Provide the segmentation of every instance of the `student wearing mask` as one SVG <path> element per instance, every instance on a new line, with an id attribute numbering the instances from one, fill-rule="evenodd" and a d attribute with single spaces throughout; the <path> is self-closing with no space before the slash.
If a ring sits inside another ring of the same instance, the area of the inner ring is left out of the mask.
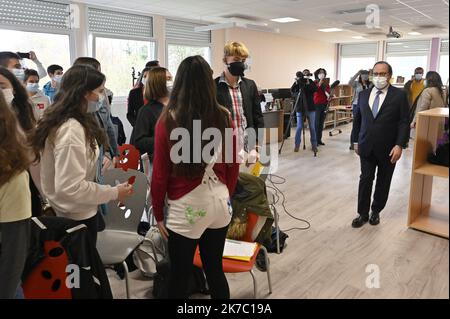
<path id="1" fill-rule="evenodd" d="M 225 69 L 221 76 L 215 79 L 217 90 L 217 100 L 219 104 L 225 106 L 231 113 L 234 126 L 238 131 L 240 137 L 239 144 L 242 145 L 246 152 L 250 153 L 250 157 L 256 157 L 257 151 L 256 141 L 248 141 L 252 144 L 247 143 L 244 138 L 246 129 L 254 129 L 257 134 L 257 130 L 264 127 L 264 120 L 261 108 L 259 95 L 257 86 L 255 82 L 245 77 L 244 73 L 247 67 L 246 60 L 249 56 L 249 52 L 246 46 L 240 42 L 231 42 L 225 45 L 223 61 L 225 65 Z"/>
<path id="2" fill-rule="evenodd" d="M 50 65 L 47 69 L 47 73 L 51 80 L 47 83 L 44 85 L 43 90 L 44 93 L 50 100 L 52 104 L 54 101 L 55 96 L 58 90 L 58 88 L 63 76 L 63 69 L 61 66 L 57 65 Z"/>
<path id="3" fill-rule="evenodd" d="M 236 142 L 234 138 L 232 145 L 223 145 L 225 128 L 233 128 L 233 122 L 228 111 L 217 103 L 214 83 L 211 75 L 213 70 L 200 55 L 186 58 L 179 66 L 169 104 L 163 111 L 156 126 L 154 159 L 151 190 L 153 211 L 161 233 L 168 241 L 170 264 L 169 298 L 188 299 L 188 286 L 195 251 L 198 244 L 211 296 L 216 299 L 228 299 L 230 296 L 228 284 L 222 268 L 222 257 L 228 226 L 231 220 L 230 197 L 234 192 L 239 172 L 236 150 Z M 217 128 L 222 134 L 222 148 L 216 144 L 213 153 L 217 160 L 203 158 L 202 151 L 211 142 L 206 140 L 194 140 L 194 120 L 199 120 L 201 124 L 201 131 L 211 128 Z M 182 128 L 188 131 L 191 153 L 188 160 L 180 162 L 172 158 L 172 148 L 181 142 L 170 139 L 172 130 Z M 166 219 L 163 212 L 166 195 L 167 195 L 169 207 Z M 231 164 L 226 163 L 224 155 L 231 151 L 232 155 Z M 202 160 L 197 163 L 193 159 L 198 157 Z"/>
<path id="4" fill-rule="evenodd" d="M 145 96 L 144 92 L 148 77 L 148 72 L 154 67 L 145 67 L 142 72 L 138 82 L 134 88 L 129 92 L 127 103 L 127 118 L 132 127 L 134 127 L 136 123 L 137 115 L 141 107 L 148 103 L 148 100 L 145 100 Z"/>
<path id="5" fill-rule="evenodd" d="M 315 117 L 316 115 L 314 101 L 314 94 L 317 90 L 317 87 L 311 79 L 312 75 L 308 69 L 305 69 L 302 73 L 305 79 L 296 78 L 296 82 L 291 86 L 291 91 L 295 98 L 296 103 L 295 107 L 297 118 L 297 126 L 295 138 L 295 145 L 294 152 L 299 152 L 303 126 L 304 116 L 307 116 L 310 133 L 311 146 L 314 153 L 317 153 L 317 141 L 315 123 L 316 122 Z M 301 98 L 298 97 L 300 89 L 302 92 Z"/>
<path id="6" fill-rule="evenodd" d="M 412 123 L 410 128 L 415 128 L 417 119 L 417 113 L 423 111 L 435 108 L 445 107 L 446 103 L 445 102 L 447 98 L 446 95 L 442 81 L 440 75 L 434 71 L 430 71 L 426 74 L 426 78 L 424 82 L 425 88 L 418 99 L 416 112 Z"/>
<path id="7" fill-rule="evenodd" d="M 361 91 L 371 88 L 373 85 L 369 79 L 370 75 L 369 76 L 370 71 L 368 70 L 359 70 L 350 80 L 348 84 L 352 86 L 354 94 L 353 95 L 352 107 L 353 117 L 355 113 L 358 103 L 358 98 Z M 350 140 L 350 150 L 354 150 L 354 145 L 355 141 Z M 352 132 L 350 136 L 353 136 Z"/>
<path id="8" fill-rule="evenodd" d="M 0 87 L 3 91 L 3 94 L 7 103 L 12 109 L 17 119 L 18 126 L 16 130 L 18 134 L 22 136 L 25 141 L 29 141 L 30 136 L 35 128 L 36 124 L 36 119 L 33 112 L 33 107 L 29 99 L 28 94 L 22 82 L 20 82 L 11 72 L 0 66 Z M 32 208 L 33 216 L 40 216 L 42 213 L 42 202 L 41 195 L 42 193 L 40 185 L 39 165 L 31 164 L 29 168 L 30 178 L 29 184 L 32 197 Z M 30 162 L 33 160 L 34 156 L 31 147 L 28 147 L 28 151 Z"/>
<path id="9" fill-rule="evenodd" d="M 16 55 L 18 54 L 12 52 L 4 51 L 5 52 L 0 52 L 0 66 L 5 68 L 9 70 L 20 82 L 23 82 L 25 74 L 24 75 L 25 71 L 21 64 L 19 55 Z"/>
<path id="10" fill-rule="evenodd" d="M 122 202 L 132 194 L 132 185 L 122 184 L 115 187 L 97 184 L 95 181 L 98 170 L 99 145 L 107 145 L 107 138 L 104 132 L 99 126 L 92 113 L 96 111 L 98 103 L 104 95 L 105 76 L 91 67 L 84 65 L 76 65 L 67 71 L 61 83 L 60 90 L 54 104 L 44 115 L 37 128 L 32 140 L 35 154 L 42 164 L 41 171 L 43 192 L 57 215 L 75 220 L 86 225 L 94 244 L 96 243 L 98 227 L 98 220 L 97 215 L 98 205 L 117 200 Z"/>
<path id="11" fill-rule="evenodd" d="M 34 116 L 38 121 L 42 116 L 43 112 L 47 109 L 50 104 L 49 98 L 42 93 L 39 89 L 39 79 L 40 81 L 39 75 L 37 71 L 28 68 L 25 72 L 24 84 L 28 93 L 30 99 L 33 105 Z"/>
<path id="12" fill-rule="evenodd" d="M 8 69 L 22 82 L 24 79 L 24 73 L 27 68 L 22 65 L 23 60 L 17 53 L 5 51 L 0 53 L 0 65 Z M 44 68 L 42 64 L 38 59 L 34 51 L 29 51 L 29 59 L 35 63 L 40 77 L 45 77 L 46 73 Z"/>
<path id="13" fill-rule="evenodd" d="M 110 106 L 107 94 L 109 90 L 105 88 L 103 91 L 103 96 L 94 113 L 99 123 L 106 133 L 108 138 L 108 143 L 109 147 L 104 148 L 104 153 L 107 158 L 111 163 L 109 163 L 106 159 L 103 163 L 105 169 L 115 162 L 116 158 L 119 156 L 119 152 L 117 142 L 117 137 L 115 132 L 114 125 L 111 119 L 111 106 Z M 93 58 L 89 57 L 78 57 L 74 63 L 74 66 L 79 65 L 86 65 L 91 67 L 100 72 L 101 72 L 101 65 L 99 61 Z"/>
<path id="14" fill-rule="evenodd" d="M 408 101 L 411 109 L 415 109 L 416 107 L 417 100 L 419 96 L 425 87 L 424 82 L 423 76 L 424 74 L 424 69 L 421 67 L 417 67 L 414 72 L 414 74 L 411 80 L 410 80 L 405 84 L 404 88 L 407 93 Z"/>
<path id="15" fill-rule="evenodd" d="M 317 90 L 314 94 L 314 101 L 316 112 L 316 130 L 317 144 L 323 146 L 325 145 L 322 140 L 324 125 L 326 117 L 326 112 L 328 101 L 330 95 L 331 89 L 329 84 L 325 81 L 327 74 L 326 69 L 320 68 L 314 72 L 315 79 L 315 83 L 317 87 Z"/>
<path id="16" fill-rule="evenodd" d="M 31 216 L 31 195 L 29 189 L 29 176 L 27 170 L 30 164 L 30 159 L 22 136 L 17 133 L 17 125 L 19 125 L 9 103 L 6 101 L 2 90 L 0 90 L 0 163 L 3 163 L 0 167 L 0 228 L 1 240 L 0 263 L 0 299 L 12 299 L 16 297 L 16 292 L 20 285 L 21 278 L 28 252 L 29 228 L 29 220 Z"/>
<path id="17" fill-rule="evenodd" d="M 375 63 L 373 70 L 373 80 L 374 88 L 362 91 L 359 96 L 357 109 L 353 123 L 353 135 L 352 140 L 357 141 L 354 147 L 356 154 L 360 156 L 361 168 L 358 196 L 358 217 L 353 220 L 352 227 L 359 228 L 368 222 L 374 226 L 380 224 L 380 215 L 387 202 L 392 178 L 396 164 L 402 155 L 402 151 L 406 146 L 409 139 L 409 107 L 406 93 L 402 90 L 390 85 L 390 80 L 393 73 L 392 67 L 385 61 Z M 376 185 L 372 201 L 372 190 L 376 172 Z"/>
<path id="18" fill-rule="evenodd" d="M 156 67 L 148 72 L 147 80 L 145 86 L 145 99 L 149 102 L 139 110 L 135 126 L 132 133 L 130 143 L 133 145 L 143 154 L 147 153 L 152 161 L 154 150 L 155 126 L 163 109 L 169 103 L 169 89 L 171 85 L 172 77 L 170 73 L 166 68 Z"/>

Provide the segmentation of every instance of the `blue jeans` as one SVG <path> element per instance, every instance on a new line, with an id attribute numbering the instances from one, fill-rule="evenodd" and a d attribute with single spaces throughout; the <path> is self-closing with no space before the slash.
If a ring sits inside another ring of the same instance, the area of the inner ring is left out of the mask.
<path id="1" fill-rule="evenodd" d="M 307 112 L 307 116 L 310 133 L 311 139 L 311 143 L 312 147 L 317 147 L 317 141 L 315 125 L 316 121 L 316 112 L 314 111 L 310 111 L 312 112 Z M 301 112 L 297 112 L 297 127 L 295 139 L 295 146 L 298 147 L 301 145 L 301 137 L 303 126 L 303 117 Z"/>

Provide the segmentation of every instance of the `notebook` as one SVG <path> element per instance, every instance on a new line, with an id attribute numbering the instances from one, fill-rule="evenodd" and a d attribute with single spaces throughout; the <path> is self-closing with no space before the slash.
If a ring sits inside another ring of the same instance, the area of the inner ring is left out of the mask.
<path id="1" fill-rule="evenodd" d="M 257 243 L 252 243 L 227 239 L 226 240 L 223 255 L 224 258 L 245 261 L 250 261 L 255 252 L 257 248 Z"/>

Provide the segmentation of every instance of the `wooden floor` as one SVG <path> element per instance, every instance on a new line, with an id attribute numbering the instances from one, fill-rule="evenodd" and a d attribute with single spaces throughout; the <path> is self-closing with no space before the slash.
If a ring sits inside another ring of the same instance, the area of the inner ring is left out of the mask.
<path id="1" fill-rule="evenodd" d="M 343 134 L 333 137 L 325 137 L 326 146 L 320 148 L 319 158 L 314 158 L 309 150 L 293 153 L 293 137 L 287 141 L 280 159 L 279 175 L 287 179 L 286 184 L 280 186 L 287 198 L 286 205 L 291 214 L 309 220 L 312 224 L 310 230 L 289 232 L 288 245 L 282 255 L 270 254 L 273 293 L 269 296 L 266 274 L 256 271 L 260 298 L 449 298 L 449 240 L 406 228 L 412 156 L 412 149 L 406 150 L 396 169 L 387 206 L 381 216 L 381 224 L 375 227 L 368 224 L 357 230 L 351 228 L 351 221 L 356 215 L 357 189 L 359 172 L 359 159 L 348 150 L 350 125 L 343 127 Z M 249 274 L 227 274 L 232 298 L 253 298 L 252 278 Z M 152 281 L 141 276 L 136 270 L 131 275 L 132 298 L 151 298 Z M 437 180 L 434 185 L 434 199 L 448 206 L 448 180 Z M 380 271 L 380 288 L 366 288 L 366 280 L 369 274 L 366 270 L 367 265 L 376 265 Z M 125 298 L 124 282 L 119 280 L 113 272 L 108 271 L 115 298 Z M 281 229 L 305 226 L 292 219 L 278 206 Z"/>

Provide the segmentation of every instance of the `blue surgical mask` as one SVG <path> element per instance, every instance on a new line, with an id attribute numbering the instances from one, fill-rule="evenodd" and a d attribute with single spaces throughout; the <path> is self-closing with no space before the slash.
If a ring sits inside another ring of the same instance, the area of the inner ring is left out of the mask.
<path id="1" fill-rule="evenodd" d="M 23 82 L 25 77 L 25 73 L 24 69 L 15 69 L 17 68 L 9 70 L 14 74 L 14 76 L 21 82 Z"/>
<path id="2" fill-rule="evenodd" d="M 142 78 L 141 82 L 143 86 L 145 86 L 147 81 L 147 78 Z"/>
<path id="3" fill-rule="evenodd" d="M 99 100 L 97 101 L 88 101 L 87 113 L 94 113 L 98 111 L 101 107 L 103 104 L 104 100 L 104 96 L 103 94 L 101 95 L 97 95 L 99 96 Z"/>
<path id="4" fill-rule="evenodd" d="M 415 78 L 418 82 L 419 81 L 422 79 L 423 75 L 423 74 L 417 73 L 416 75 L 415 73 Z"/>
<path id="5" fill-rule="evenodd" d="M 39 88 L 39 84 L 37 83 L 27 83 L 27 87 L 26 87 L 28 92 L 33 93 L 34 93 L 38 92 Z"/>
<path id="6" fill-rule="evenodd" d="M 54 81 L 58 84 L 60 84 L 62 80 L 63 76 L 64 75 L 55 75 L 53 78 Z"/>

